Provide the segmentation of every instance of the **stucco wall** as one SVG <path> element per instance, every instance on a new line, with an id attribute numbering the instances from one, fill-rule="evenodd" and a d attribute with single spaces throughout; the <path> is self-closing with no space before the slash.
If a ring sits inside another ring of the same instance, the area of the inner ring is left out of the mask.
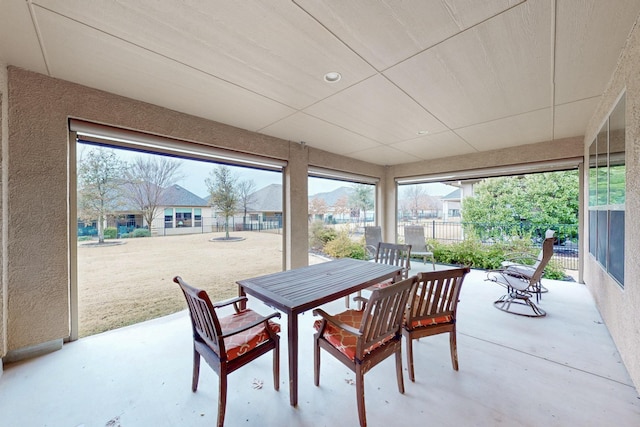
<path id="1" fill-rule="evenodd" d="M 69 147 L 67 121 L 71 117 L 175 138 L 289 161 L 291 170 L 290 197 L 295 204 L 306 203 L 306 170 L 308 158 L 313 157 L 313 165 L 375 176 L 384 173 L 384 168 L 363 162 L 356 162 L 319 150 L 299 153 L 300 144 L 266 136 L 147 104 L 10 66 L 2 75 L 8 83 L 8 153 L 10 159 L 6 194 L 2 195 L 10 207 L 5 222 L 7 230 L 6 246 L 8 250 L 3 257 L 7 266 L 4 283 L 9 302 L 3 312 L 7 317 L 5 338 L 9 352 L 64 338 L 69 335 L 69 286 L 70 270 L 67 209 L 68 205 L 68 151 Z M 292 209 L 287 219 L 290 235 L 285 236 L 285 265 L 292 266 L 306 264 L 308 246 L 306 209 Z"/>
<path id="2" fill-rule="evenodd" d="M 640 209 L 640 72 L 640 25 L 637 21 L 620 56 L 616 70 L 604 94 L 596 112 L 590 121 L 585 135 L 584 146 L 584 154 L 588 156 L 588 149 L 606 118 L 614 107 L 619 95 L 626 89 L 626 179 L 625 256 L 625 283 L 623 289 L 614 281 L 608 275 L 590 254 L 585 256 L 585 281 L 591 292 L 629 373 L 637 389 L 640 389 L 640 265 L 637 254 L 640 247 L 640 227 L 637 226 Z M 588 254 L 588 225 L 583 231 L 583 253 Z"/>
<path id="3" fill-rule="evenodd" d="M 0 61 L 0 212 L 2 212 L 6 206 L 4 199 L 5 192 L 3 187 L 6 182 L 4 174 L 6 171 L 6 148 L 8 141 L 7 106 L 7 87 L 8 79 L 6 66 Z M 5 280 L 5 269 L 2 260 L 4 260 L 4 244 L 6 241 L 3 234 L 5 230 L 4 224 L 5 216 L 3 212 L 0 216 L 0 246 L 0 359 L 6 354 L 6 332 L 7 280 Z M 2 362 L 0 361 L 0 376 L 2 372 Z"/>
<path id="4" fill-rule="evenodd" d="M 477 153 L 418 162 L 390 167 L 390 173 L 394 178 L 398 178 L 432 174 L 438 174 L 477 169 L 499 167 L 530 163 L 543 162 L 579 157 L 583 156 L 583 137 L 576 137 L 519 146 Z"/>

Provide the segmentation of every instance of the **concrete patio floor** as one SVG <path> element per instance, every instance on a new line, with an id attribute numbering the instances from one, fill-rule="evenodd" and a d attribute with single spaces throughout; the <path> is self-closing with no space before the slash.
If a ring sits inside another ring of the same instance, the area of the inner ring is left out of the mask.
<path id="1" fill-rule="evenodd" d="M 458 346 L 460 369 L 457 373 L 451 367 L 447 335 L 426 338 L 414 343 L 416 382 L 412 384 L 405 374 L 405 395 L 398 394 L 392 357 L 364 376 L 368 426 L 418 425 L 459 426 L 640 426 L 640 399 L 585 286 L 573 282 L 543 281 L 549 290 L 540 304 L 549 314 L 544 318 L 529 318 L 503 313 L 491 305 L 504 291 L 499 285 L 484 281 L 485 272 L 474 270 L 466 277 L 458 313 Z M 190 389 L 192 354 L 190 324 L 186 310 L 163 318 L 81 339 L 65 345 L 60 351 L 26 361 L 5 365 L 0 381 L 0 427 L 57 426 L 61 427 L 206 426 L 216 425 L 218 377 L 203 363 L 199 391 L 193 394 Z M 320 388 L 313 385 L 312 327 L 313 315 L 309 312 L 300 317 L 300 364 L 299 405 L 295 409 L 289 405 L 286 331 L 286 319 L 282 319 L 280 392 L 273 390 L 270 354 L 231 374 L 225 426 L 357 426 L 358 422 L 353 374 L 328 354 L 322 353 Z M 343 299 L 322 307 L 331 314 L 345 309 Z M 265 314 L 271 310 L 252 298 L 250 307 Z M 413 272 L 425 267 L 415 262 Z M 253 386 L 263 382 L 262 389 Z"/>

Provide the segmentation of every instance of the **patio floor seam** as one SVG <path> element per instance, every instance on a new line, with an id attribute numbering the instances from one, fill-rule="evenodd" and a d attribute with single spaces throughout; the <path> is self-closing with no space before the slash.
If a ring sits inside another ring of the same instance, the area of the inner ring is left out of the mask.
<path id="1" fill-rule="evenodd" d="M 458 331 L 458 334 L 490 344 L 491 344 L 523 354 L 542 360 L 564 367 L 573 369 L 580 372 L 600 378 L 609 381 L 628 387 L 635 389 L 635 387 L 633 384 L 627 383 L 592 372 L 550 359 L 549 358 L 537 355 L 512 347 L 499 343 L 489 340 L 481 338 Z"/>

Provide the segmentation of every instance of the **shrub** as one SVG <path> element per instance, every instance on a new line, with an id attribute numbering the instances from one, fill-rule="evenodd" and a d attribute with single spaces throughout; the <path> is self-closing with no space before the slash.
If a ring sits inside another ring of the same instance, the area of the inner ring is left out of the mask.
<path id="1" fill-rule="evenodd" d="M 436 261 L 448 264 L 454 264 L 489 270 L 501 268 L 501 263 L 511 254 L 529 254 L 529 256 L 535 258 L 539 254 L 539 249 L 534 247 L 525 239 L 518 239 L 495 243 L 490 245 L 484 244 L 475 238 L 472 237 L 459 242 L 449 243 L 444 243 L 433 241 L 431 243 Z M 554 261 L 550 261 L 545 269 L 544 278 L 550 279 L 561 280 L 565 279 L 566 275 L 563 268 Z"/>
<path id="2" fill-rule="evenodd" d="M 130 237 L 136 238 L 141 237 L 151 237 L 151 232 L 147 229 L 141 228 L 137 228 L 139 229 L 135 229 L 130 233 L 128 233 Z"/>
<path id="3" fill-rule="evenodd" d="M 310 233 L 309 238 L 309 247 L 316 249 L 321 249 L 329 242 L 333 240 L 337 237 L 337 233 L 335 229 L 331 227 L 326 227 L 322 221 L 314 221 L 311 225 Z"/>
<path id="4" fill-rule="evenodd" d="M 362 244 L 352 240 L 347 232 L 341 232 L 332 240 L 326 243 L 324 247 L 324 252 L 334 258 L 351 258 L 365 260 L 368 258 L 365 250 Z"/>
<path id="5" fill-rule="evenodd" d="M 106 227 L 104 231 L 104 238 L 107 239 L 115 239 L 117 236 L 117 229 L 114 227 Z"/>

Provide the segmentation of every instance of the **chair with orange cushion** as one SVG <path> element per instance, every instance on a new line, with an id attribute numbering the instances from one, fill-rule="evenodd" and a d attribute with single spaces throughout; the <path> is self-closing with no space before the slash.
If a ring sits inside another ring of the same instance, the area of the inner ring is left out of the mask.
<path id="1" fill-rule="evenodd" d="M 404 394 L 404 386 L 402 374 L 401 339 L 401 326 L 411 289 L 416 280 L 415 276 L 386 287 L 374 290 L 369 299 L 365 302 L 362 310 L 351 309 L 336 315 L 329 315 L 321 309 L 315 309 L 313 313 L 323 318 L 313 323 L 317 332 L 314 336 L 314 384 L 319 387 L 320 361 L 320 347 L 327 351 L 355 373 L 357 402 L 360 425 L 366 427 L 366 420 L 364 394 L 364 374 L 388 357 L 395 354 L 396 358 L 396 373 L 399 392 Z"/>
<path id="2" fill-rule="evenodd" d="M 247 297 L 240 297 L 216 303 L 212 303 L 205 291 L 193 287 L 184 282 L 181 277 L 177 276 L 172 280 L 180 286 L 188 304 L 193 332 L 194 357 L 193 364 L 192 391 L 197 391 L 201 355 L 219 376 L 219 393 L 217 426 L 222 427 L 224 423 L 227 389 L 227 375 L 273 349 L 273 373 L 275 390 L 279 390 L 279 324 L 271 321 L 272 318 L 280 317 L 280 313 L 274 313 L 268 316 L 262 316 L 249 309 L 241 309 L 239 303 L 246 303 Z M 234 313 L 223 317 L 218 317 L 216 310 L 233 304 Z"/>
<path id="3" fill-rule="evenodd" d="M 458 367 L 456 332 L 456 325 L 457 305 L 462 284 L 466 275 L 471 270 L 468 267 L 421 273 L 417 274 L 417 281 L 409 300 L 409 308 L 403 325 L 402 334 L 406 337 L 407 351 L 407 361 L 410 381 L 415 381 L 412 343 L 414 339 L 449 332 L 451 358 L 453 369 L 457 371 Z"/>

